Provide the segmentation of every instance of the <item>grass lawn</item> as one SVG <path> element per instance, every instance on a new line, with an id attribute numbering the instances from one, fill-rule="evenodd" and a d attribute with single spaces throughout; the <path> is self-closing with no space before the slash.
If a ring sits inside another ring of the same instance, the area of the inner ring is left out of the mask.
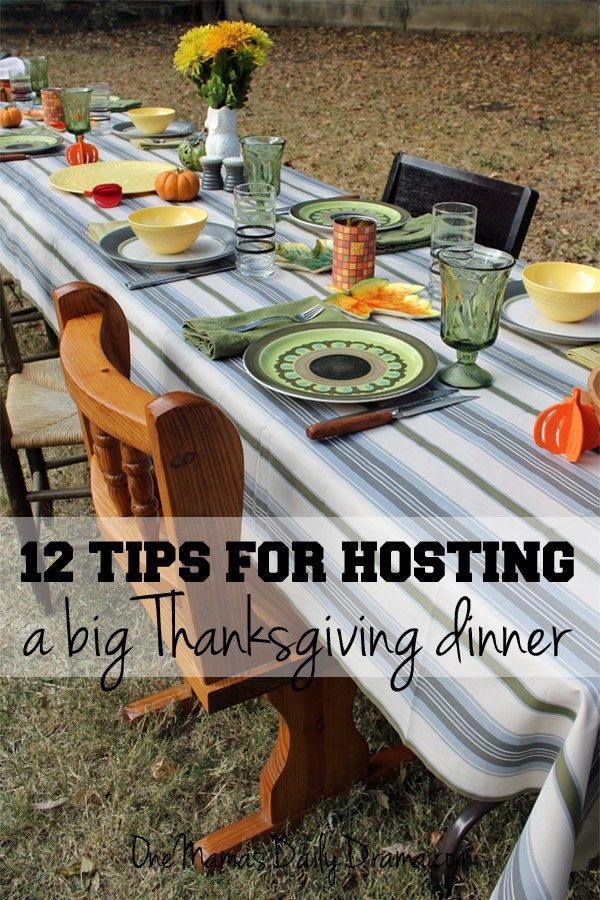
<path id="1" fill-rule="evenodd" d="M 0 897 L 39 899 L 94 896 L 106 900 L 206 898 L 307 898 L 348 896 L 424 900 L 431 898 L 428 871 L 406 867 L 396 870 L 339 867 L 335 884 L 316 868 L 277 867 L 269 856 L 265 871 L 228 869 L 210 880 L 188 868 L 134 867 L 131 857 L 131 834 L 147 835 L 154 850 L 169 851 L 182 831 L 192 840 L 255 809 L 258 774 L 271 749 L 276 729 L 275 714 L 264 701 L 253 701 L 210 718 L 199 710 L 182 720 L 167 711 L 143 730 L 122 724 L 122 705 L 165 684 L 127 679 L 116 693 L 104 694 L 94 679 L 5 679 L 0 682 Z M 524 252 L 529 259 L 553 258 L 592 261 L 598 248 L 593 205 L 597 189 L 597 58 L 592 43 L 499 36 L 409 36 L 383 31 L 272 28 L 275 46 L 269 65 L 256 76 L 249 107 L 240 114 L 240 133 L 266 131 L 287 137 L 287 160 L 318 177 L 367 196 L 380 196 L 393 152 L 398 149 L 536 186 L 542 196 Z M 375 850 L 400 845 L 407 853 L 430 850 L 466 801 L 433 778 L 421 764 L 410 764 L 391 782 L 369 792 L 357 786 L 347 797 L 321 803 L 287 839 L 298 853 L 317 848 L 320 834 L 326 835 L 328 853 L 341 849 L 346 832 Z M 51 83 L 75 84 L 82 80 L 84 58 L 86 78 L 109 81 L 113 92 L 155 103 L 174 103 L 179 114 L 203 122 L 203 109 L 192 87 L 171 70 L 170 61 L 180 29 L 151 27 L 111 34 L 4 35 L 3 45 L 20 53 L 51 52 Z M 459 873 L 455 896 L 474 900 L 488 897 L 524 824 L 534 798 L 531 794 L 504 804 L 473 831 L 465 846 L 473 862 Z M 359 696 L 355 716 L 373 751 L 398 738 L 376 708 Z M 572 875 L 568 897 L 572 900 L 593 900 L 600 888 L 594 873 Z M 39 348 L 43 334 L 33 325 L 24 344 Z M 26 587 L 14 601 L 35 606 Z M 6 497 L 0 496 L 0 514 L 7 515 Z"/>

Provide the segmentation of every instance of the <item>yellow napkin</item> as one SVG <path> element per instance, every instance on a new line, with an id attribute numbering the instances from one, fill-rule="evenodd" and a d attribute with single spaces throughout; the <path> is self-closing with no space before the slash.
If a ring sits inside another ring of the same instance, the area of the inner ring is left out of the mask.
<path id="1" fill-rule="evenodd" d="M 566 351 L 567 357 L 576 363 L 589 369 L 593 369 L 600 364 L 600 343 L 596 343 L 576 348 L 572 348 Z"/>

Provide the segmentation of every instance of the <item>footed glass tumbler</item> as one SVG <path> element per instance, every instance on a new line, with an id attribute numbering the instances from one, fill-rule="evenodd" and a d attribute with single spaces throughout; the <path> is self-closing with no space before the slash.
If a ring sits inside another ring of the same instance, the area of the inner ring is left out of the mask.
<path id="1" fill-rule="evenodd" d="M 492 375 L 475 363 L 479 351 L 493 344 L 497 337 L 504 293 L 509 274 L 515 262 L 514 258 L 505 252 L 476 245 L 470 253 L 458 252 L 448 249 L 439 251 L 439 258 L 442 291 L 441 306 L 441 335 L 443 342 L 457 350 L 458 361 L 440 370 L 438 377 L 445 383 L 454 387 L 469 389 L 489 386 L 492 382 Z"/>

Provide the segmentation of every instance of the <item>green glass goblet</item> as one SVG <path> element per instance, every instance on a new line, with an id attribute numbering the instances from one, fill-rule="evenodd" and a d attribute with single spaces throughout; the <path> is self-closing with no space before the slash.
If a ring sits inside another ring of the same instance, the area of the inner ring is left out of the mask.
<path id="1" fill-rule="evenodd" d="M 25 57 L 23 61 L 30 76 L 32 88 L 35 92 L 39 99 L 41 95 L 41 90 L 48 87 L 48 56 Z"/>
<path id="2" fill-rule="evenodd" d="M 240 142 L 242 151 L 246 183 L 264 183 L 274 186 L 276 196 L 280 194 L 280 182 L 282 158 L 286 140 L 275 136 L 252 136 L 243 137 Z"/>
<path id="3" fill-rule="evenodd" d="M 91 106 L 92 88 L 70 88 L 61 90 L 61 96 L 64 112 L 66 129 L 75 136 L 86 133 L 90 130 L 90 112 Z"/>
<path id="4" fill-rule="evenodd" d="M 441 312 L 441 338 L 447 345 L 456 349 L 458 361 L 440 370 L 438 377 L 445 383 L 458 388 L 471 389 L 489 386 L 492 382 L 492 375 L 475 363 L 479 351 L 492 345 L 497 337 L 504 293 L 509 274 L 515 262 L 514 258 L 505 252 L 476 245 L 473 250 L 466 252 L 447 249 L 438 253 L 442 289 Z"/>

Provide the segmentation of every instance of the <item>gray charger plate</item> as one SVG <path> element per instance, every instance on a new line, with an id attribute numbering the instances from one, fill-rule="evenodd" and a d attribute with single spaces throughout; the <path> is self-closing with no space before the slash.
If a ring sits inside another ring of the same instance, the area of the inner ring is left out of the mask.
<path id="1" fill-rule="evenodd" d="M 149 134 L 141 132 L 131 121 L 121 122 L 113 125 L 111 130 L 114 134 L 127 140 L 141 140 L 172 139 L 178 137 L 183 138 L 198 130 L 198 126 L 194 123 L 180 120 L 175 120 L 162 132 L 154 134 Z"/>
<path id="2" fill-rule="evenodd" d="M 101 250 L 110 258 L 120 263 L 140 268 L 171 270 L 184 269 L 209 263 L 227 256 L 235 251 L 235 233 L 233 229 L 224 225 L 208 223 L 199 236 L 189 249 L 181 253 L 167 256 L 160 256 L 136 238 L 130 226 L 124 226 L 104 236 L 99 243 Z M 136 258 L 131 254 L 133 249 L 139 251 L 140 257 Z"/>
<path id="3" fill-rule="evenodd" d="M 64 142 L 63 137 L 46 130 L 37 126 L 13 129 L 12 132 L 0 132 L 0 156 L 16 153 L 42 154 L 60 150 Z"/>

